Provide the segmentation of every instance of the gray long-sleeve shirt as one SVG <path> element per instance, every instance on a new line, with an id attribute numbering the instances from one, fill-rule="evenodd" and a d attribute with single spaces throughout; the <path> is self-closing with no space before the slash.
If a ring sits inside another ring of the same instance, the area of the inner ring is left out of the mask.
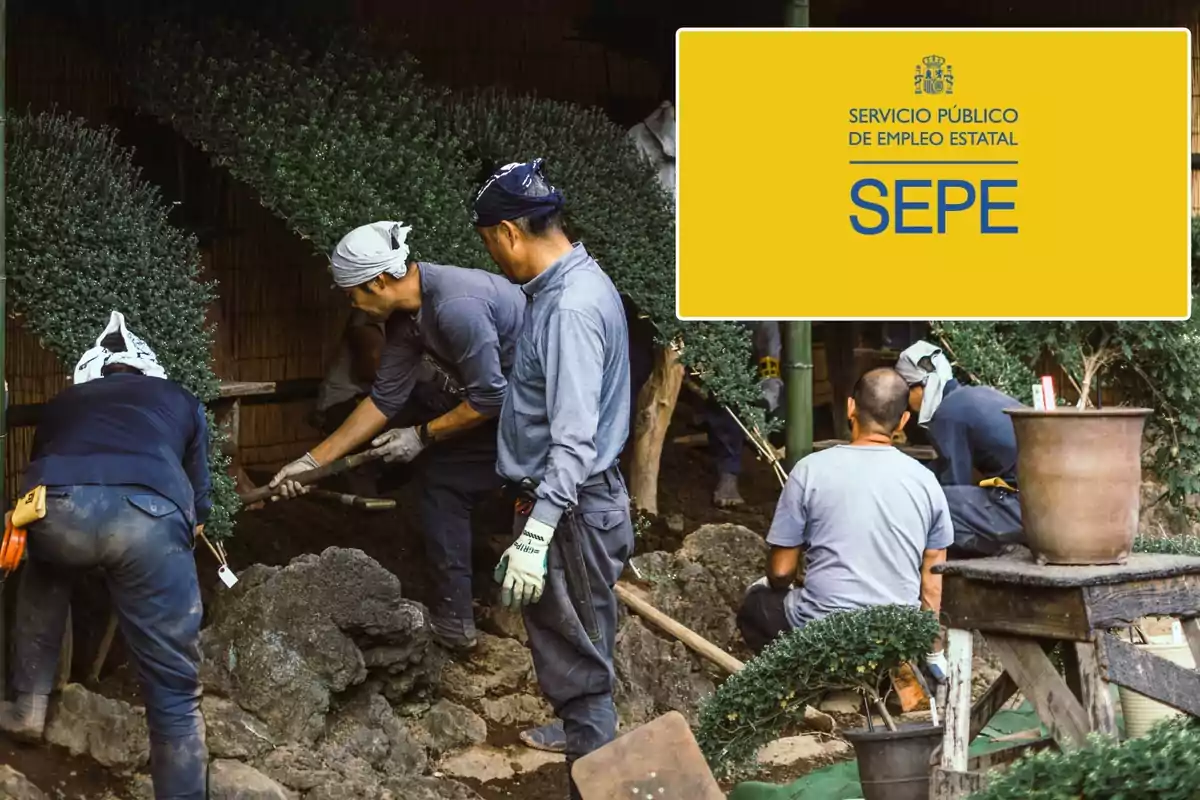
<path id="1" fill-rule="evenodd" d="M 499 423 L 498 472 L 508 481 L 519 482 L 527 478 L 537 481 L 537 500 L 530 516 L 554 528 L 565 510 L 576 504 L 579 485 L 616 464 L 629 432 L 630 390 L 628 330 L 621 300 L 610 279 L 579 243 L 572 251 L 522 288 L 529 300 Z"/>
<path id="2" fill-rule="evenodd" d="M 403 407 L 422 372 L 422 355 L 427 349 L 444 364 L 457 370 L 457 376 L 466 393 L 466 401 L 477 413 L 495 416 L 501 409 L 526 306 L 525 294 L 502 277 L 482 270 L 418 262 L 422 305 L 418 314 L 394 313 L 385 324 L 386 338 L 371 396 L 377 408 L 390 419 Z"/>

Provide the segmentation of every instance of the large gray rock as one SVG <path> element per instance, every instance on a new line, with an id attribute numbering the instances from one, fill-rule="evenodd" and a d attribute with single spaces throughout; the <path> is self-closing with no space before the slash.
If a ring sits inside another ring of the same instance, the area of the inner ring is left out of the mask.
<path id="1" fill-rule="evenodd" d="M 526 726 L 538 726 L 550 722 L 554 717 L 552 709 L 542 696 L 527 694 L 517 694 L 494 698 L 484 698 L 479 701 L 480 710 L 485 720 L 501 727 Z"/>
<path id="2" fill-rule="evenodd" d="M 200 704 L 207 728 L 206 743 L 211 757 L 221 759 L 252 759 L 261 755 L 275 746 L 265 725 L 230 701 L 218 697 L 205 695 Z"/>
<path id="3" fill-rule="evenodd" d="M 749 528 L 734 524 L 709 524 L 701 527 L 685 538 L 678 553 L 680 557 L 704 567 L 713 577 L 726 603 L 735 613 L 740 606 L 748 586 L 763 576 L 769 549 L 763 537 Z"/>
<path id="4" fill-rule="evenodd" d="M 698 723 L 698 712 L 701 699 L 715 691 L 715 685 L 699 668 L 697 662 L 682 643 L 661 638 L 649 630 L 636 617 L 628 617 L 617 634 L 614 658 L 617 680 L 615 699 L 623 728 L 636 727 L 670 711 L 677 711 L 683 714 L 693 726 Z"/>
<path id="5" fill-rule="evenodd" d="M 23 775 L 7 765 L 0 765 L 0 800 L 48 800 L 48 796 Z"/>
<path id="6" fill-rule="evenodd" d="M 433 706 L 421 721 L 420 725 L 427 737 L 427 743 L 431 751 L 437 755 L 484 742 L 487 737 L 487 726 L 483 719 L 469 709 L 447 700 L 442 700 Z"/>
<path id="7" fill-rule="evenodd" d="M 51 713 L 45 733 L 46 742 L 68 749 L 75 756 L 86 755 L 107 767 L 117 770 L 127 770 L 147 764 L 149 756 L 149 741 L 144 709 L 118 700 L 109 699 L 89 691 L 79 684 L 68 684 L 63 690 Z"/>
<path id="8" fill-rule="evenodd" d="M 321 744 L 320 753 L 325 762 L 340 770 L 354 759 L 359 759 L 381 773 L 396 777 L 422 774 L 428 766 L 428 756 L 420 733 L 413 731 L 406 722 L 399 720 L 384 697 L 365 687 L 331 715 L 326 737 Z"/>
<path id="9" fill-rule="evenodd" d="M 740 644 L 740 635 L 737 629 L 735 612 L 729 607 L 721 586 L 706 568 L 679 555 L 660 552 L 652 552 L 631 559 L 637 571 L 649 585 L 650 602 L 659 610 L 725 650 Z"/>
<path id="10" fill-rule="evenodd" d="M 257 770 L 241 762 L 229 760 L 216 760 L 210 764 L 208 776 L 208 797 L 212 800 L 290 800 L 287 792 L 277 783 Z"/>
<path id="11" fill-rule="evenodd" d="M 441 690 L 447 698 L 468 706 L 485 697 L 497 697 L 515 693 L 532 686 L 534 682 L 533 663 L 529 650 L 516 641 L 481 633 L 476 647 L 469 656 L 446 665 L 442 672 Z"/>
<path id="12" fill-rule="evenodd" d="M 320 556 L 304 555 L 283 568 L 255 566 L 247 570 L 237 585 L 212 607 L 212 624 L 201 633 L 203 657 L 202 674 L 207 689 L 230 699 L 265 723 L 273 741 L 315 741 L 323 731 L 331 696 L 366 680 L 369 666 L 382 674 L 402 673 L 421 660 L 428 643 L 427 615 L 422 605 L 402 598 L 400 581 L 359 549 L 328 548 Z"/>
<path id="13" fill-rule="evenodd" d="M 480 796 L 469 787 L 456 781 L 442 778 L 422 777 L 401 782 L 393 781 L 386 786 L 391 793 L 392 800 L 481 800 Z"/>

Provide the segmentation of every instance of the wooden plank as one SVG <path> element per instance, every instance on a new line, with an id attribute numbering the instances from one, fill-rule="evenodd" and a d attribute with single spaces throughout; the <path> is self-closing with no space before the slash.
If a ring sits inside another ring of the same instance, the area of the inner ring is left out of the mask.
<path id="1" fill-rule="evenodd" d="M 1116 713 L 1110 686 L 1101 673 L 1095 645 L 1091 643 L 1075 643 L 1068 646 L 1073 650 L 1079 682 L 1079 698 L 1084 707 L 1089 719 L 1091 730 L 1114 738 L 1119 735 L 1116 720 Z"/>
<path id="2" fill-rule="evenodd" d="M 1012 746 L 973 757 L 969 760 L 968 772 L 976 772 L 985 773 L 992 769 L 1010 764 L 1028 754 L 1049 748 L 1055 744 L 1054 738 L 1046 736 Z"/>
<path id="3" fill-rule="evenodd" d="M 1082 591 L 1076 588 L 1055 588 L 980 582 L 955 573 L 944 574 L 943 585 L 942 618 L 948 626 L 990 633 L 1036 638 L 1090 641 L 1091 633 Z"/>
<path id="4" fill-rule="evenodd" d="M 1102 634 L 1096 641 L 1100 667 L 1104 677 L 1110 682 L 1127 688 L 1193 716 L 1200 717 L 1200 671 L 1185 668 L 1159 656 L 1152 654 L 1108 634 Z"/>
<path id="5" fill-rule="evenodd" d="M 948 576 L 952 575 L 961 576 L 972 580 L 998 584 L 1058 588 L 1076 588 L 1128 583 L 1187 575 L 1200 575 L 1200 557 L 1133 553 L 1123 565 L 1073 566 L 1039 565 L 1027 551 L 1015 556 L 949 561 L 934 568 L 935 572 Z"/>
<path id="6" fill-rule="evenodd" d="M 935 767 L 931 779 L 930 800 L 962 800 L 987 788 L 987 774 L 980 772 L 970 772 L 963 770 L 950 770 L 940 767 Z"/>
<path id="7" fill-rule="evenodd" d="M 1050 730 L 1051 734 L 1061 747 L 1081 746 L 1085 743 L 1090 727 L 1088 716 L 1079 700 L 1074 696 L 1040 645 L 1032 640 L 989 634 L 985 638 L 989 647 L 1000 659 L 1006 671 L 1012 676 L 1020 691 L 1034 706 L 1040 719 Z"/>
<path id="8" fill-rule="evenodd" d="M 950 628 L 947 635 L 948 685 L 948 695 L 945 712 L 943 745 L 940 763 L 943 768 L 956 772 L 963 772 L 967 769 L 972 709 L 971 697 L 972 681 L 973 637 L 969 630 Z"/>
<path id="9" fill-rule="evenodd" d="M 1182 622 L 1182 627 L 1186 638 L 1193 656 L 1193 662 L 1200 667 L 1200 618 L 1191 617 L 1193 618 L 1185 618 Z"/>
<path id="10" fill-rule="evenodd" d="M 224 399 L 256 395 L 266 395 L 274 393 L 277 385 L 272 381 L 222 381 L 219 387 L 220 397 Z"/>
<path id="11" fill-rule="evenodd" d="M 1129 626 L 1146 616 L 1186 617 L 1200 612 L 1200 574 L 1182 575 L 1093 586 L 1085 588 L 1085 601 L 1091 626 L 1095 630 Z"/>
<path id="12" fill-rule="evenodd" d="M 936 452 L 931 446 L 895 444 L 896 449 L 918 460 L 927 461 L 937 460 Z M 841 439 L 829 439 L 813 442 L 813 452 L 832 448 L 841 445 L 849 444 L 849 440 Z"/>
<path id="13" fill-rule="evenodd" d="M 1016 683 L 1007 672 L 1002 672 L 986 691 L 975 703 L 971 712 L 969 741 L 973 741 L 978 736 L 991 720 L 1018 691 Z"/>

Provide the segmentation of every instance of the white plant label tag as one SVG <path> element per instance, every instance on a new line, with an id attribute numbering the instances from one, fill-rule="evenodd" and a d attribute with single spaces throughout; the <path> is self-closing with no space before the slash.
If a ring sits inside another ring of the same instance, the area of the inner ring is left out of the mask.
<path id="1" fill-rule="evenodd" d="M 238 579 L 234 573 L 225 565 L 221 565 L 218 570 L 218 576 L 227 588 L 232 588 L 238 581 Z"/>

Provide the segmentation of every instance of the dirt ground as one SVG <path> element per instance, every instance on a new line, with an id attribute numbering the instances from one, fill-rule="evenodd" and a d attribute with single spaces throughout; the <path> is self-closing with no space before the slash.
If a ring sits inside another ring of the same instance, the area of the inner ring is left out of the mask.
<path id="1" fill-rule="evenodd" d="M 230 563 L 235 572 L 255 563 L 284 565 L 297 556 L 335 546 L 361 548 L 400 578 L 405 595 L 425 603 L 430 589 L 417 513 L 418 487 L 401 470 L 388 476 L 383 494 L 398 501 L 394 511 L 367 512 L 311 498 L 266 504 L 261 510 L 242 512 L 234 540 L 226 546 Z M 639 524 L 637 552 L 677 549 L 684 536 L 706 523 L 739 523 L 765 535 L 778 495 L 778 483 L 769 468 L 748 448 L 744 451 L 741 490 L 747 504 L 735 509 L 719 510 L 710 503 L 715 474 L 704 446 L 674 444 L 673 437 L 698 432 L 696 403 L 683 397 L 662 457 L 659 492 L 660 518 Z M 27 775 L 38 786 L 63 800 L 94 799 L 111 790 L 121 797 L 125 782 L 91 762 L 73 758 L 57 748 L 20 746 L 0 736 L 0 761 Z M 495 560 L 510 541 L 511 508 L 500 497 L 476 510 L 475 591 L 481 608 L 491 603 L 496 591 L 490 577 Z M 79 589 L 74 605 L 76 637 L 72 679 L 84 680 L 109 611 L 102 584 L 95 581 Z M 556 765 L 507 780 L 473 787 L 487 800 L 530 800 L 566 795 L 566 773 Z M 140 704 L 135 676 L 118 634 L 96 690 L 105 695 Z M 206 549 L 198 547 L 196 558 L 202 585 L 210 593 L 217 583 L 215 562 Z M 489 743 L 500 746 L 513 744 L 515 731 L 492 731 Z M 683 519 L 682 530 L 670 530 L 666 521 L 674 517 Z M 270 474 L 252 474 L 253 479 L 265 481 Z"/>

